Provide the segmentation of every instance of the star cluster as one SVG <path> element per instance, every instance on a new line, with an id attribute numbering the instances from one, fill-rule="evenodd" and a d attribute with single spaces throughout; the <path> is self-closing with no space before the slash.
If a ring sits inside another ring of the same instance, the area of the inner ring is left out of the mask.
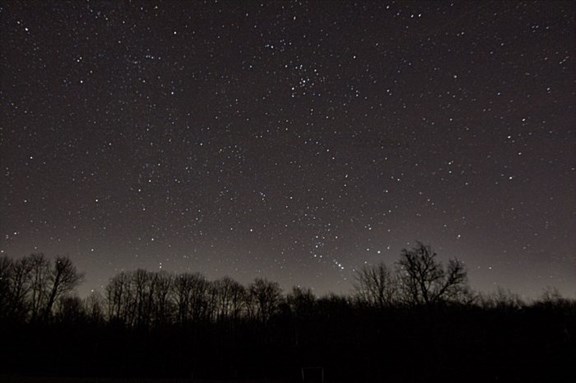
<path id="1" fill-rule="evenodd" d="M 139 268 L 202 272 L 212 279 L 226 274 L 244 282 L 263 275 L 285 286 L 305 285 L 320 293 L 349 291 L 355 268 L 383 261 L 393 265 L 401 250 L 419 240 L 432 245 L 444 260 L 456 256 L 467 264 L 472 287 L 486 291 L 502 286 L 532 297 L 551 285 L 570 295 L 576 293 L 576 133 L 575 6 L 570 2 L 283 2 L 180 2 L 48 1 L 39 3 L 9 2 L 0 7 L 1 117 L 0 252 L 16 257 L 35 252 L 69 255 L 88 276 L 82 291 L 100 288 L 116 271 Z"/>

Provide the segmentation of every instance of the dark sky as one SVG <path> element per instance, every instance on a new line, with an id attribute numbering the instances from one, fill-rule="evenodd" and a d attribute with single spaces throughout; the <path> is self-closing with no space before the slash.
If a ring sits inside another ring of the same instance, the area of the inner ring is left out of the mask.
<path id="1" fill-rule="evenodd" d="M 416 239 L 433 246 L 443 262 L 455 256 L 466 263 L 472 288 L 493 292 L 498 285 L 533 298 L 552 285 L 571 297 L 576 293 L 576 64 L 575 4 L 568 1 L 389 2 L 126 1 L 4 1 L 0 7 L 1 116 L 0 251 L 14 258 L 34 252 L 68 255 L 87 276 L 80 292 L 101 288 L 114 273 L 138 268 L 203 272 L 209 279 L 228 275 L 244 283 L 261 276 L 280 282 L 285 289 L 295 284 L 312 287 L 317 293 L 350 291 L 354 268 L 383 261 L 393 266 L 402 248 L 414 246 Z"/>

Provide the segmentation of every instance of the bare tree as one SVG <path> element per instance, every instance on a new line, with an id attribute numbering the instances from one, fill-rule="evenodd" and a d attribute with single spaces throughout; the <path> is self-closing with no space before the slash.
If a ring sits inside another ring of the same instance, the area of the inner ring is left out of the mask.
<path id="1" fill-rule="evenodd" d="M 314 312 L 316 308 L 316 298 L 311 289 L 294 286 L 291 292 L 286 295 L 286 302 L 294 319 L 293 332 L 293 341 L 295 346 L 300 345 L 303 323 L 309 320 L 314 316 Z"/>
<path id="2" fill-rule="evenodd" d="M 246 299 L 246 289 L 238 282 L 227 276 L 213 282 L 212 286 L 216 294 L 215 308 L 215 312 L 217 319 L 221 319 L 232 318 L 237 319 L 242 313 L 245 307 Z"/>
<path id="3" fill-rule="evenodd" d="M 310 316 L 314 309 L 316 302 L 316 298 L 311 289 L 307 288 L 303 288 L 298 286 L 294 286 L 291 292 L 287 294 L 286 299 L 292 313 L 297 317 L 303 317 Z"/>
<path id="4" fill-rule="evenodd" d="M 35 319 L 40 316 L 42 310 L 46 308 L 46 303 L 48 300 L 49 292 L 50 262 L 42 253 L 35 253 L 28 256 L 29 267 L 28 271 L 30 276 L 30 284 L 29 305 L 32 319 Z"/>
<path id="5" fill-rule="evenodd" d="M 14 269 L 14 263 L 11 259 L 6 256 L 2 256 L 0 259 L 0 318 L 7 316 L 10 308 L 10 304 L 12 288 L 11 282 Z"/>
<path id="6" fill-rule="evenodd" d="M 32 264 L 31 257 L 25 257 L 14 262 L 10 278 L 10 310 L 14 316 L 24 319 L 28 316 L 30 306 L 28 297 L 32 286 Z"/>
<path id="7" fill-rule="evenodd" d="M 132 279 L 132 284 L 135 308 L 134 317 L 134 322 L 133 324 L 139 327 L 144 327 L 148 326 L 151 316 L 154 292 L 155 284 L 155 280 L 153 274 L 143 269 L 138 269 L 131 275 Z"/>
<path id="8" fill-rule="evenodd" d="M 46 320 L 52 313 L 52 309 L 55 302 L 61 297 L 72 290 L 80 283 L 83 278 L 83 274 L 79 273 L 69 258 L 65 257 L 57 257 L 52 267 L 50 267 L 47 279 L 48 284 L 47 293 L 47 298 L 44 313 Z"/>
<path id="9" fill-rule="evenodd" d="M 54 309 L 56 318 L 61 321 L 70 322 L 78 322 L 85 318 L 85 312 L 83 303 L 81 298 L 74 296 L 64 295 L 60 296 L 55 305 Z"/>
<path id="10" fill-rule="evenodd" d="M 526 304 L 519 295 L 515 293 L 508 289 L 499 286 L 495 292 L 487 293 L 480 294 L 478 301 L 481 307 L 490 309 L 509 310 L 516 310 L 521 308 L 525 306 Z"/>
<path id="11" fill-rule="evenodd" d="M 90 320 L 94 322 L 99 322 L 103 321 L 104 317 L 104 312 L 105 300 L 101 293 L 96 291 L 92 291 L 83 301 L 84 311 Z"/>
<path id="12" fill-rule="evenodd" d="M 165 272 L 158 272 L 154 274 L 154 283 L 153 300 L 154 318 L 153 318 L 155 325 L 162 325 L 169 322 L 173 314 L 173 307 L 172 296 L 171 296 L 173 280 L 174 279 L 172 275 Z"/>
<path id="13" fill-rule="evenodd" d="M 418 242 L 416 247 L 410 250 L 404 249 L 402 250 L 400 262 L 398 262 L 400 287 L 405 301 L 411 304 L 424 304 L 428 305 L 441 302 L 462 300 L 461 299 L 469 294 L 469 290 L 467 282 L 467 273 L 463 264 L 457 260 L 450 260 L 446 269 L 436 258 L 437 254 L 430 247 Z"/>
<path id="14" fill-rule="evenodd" d="M 397 281 L 393 274 L 383 262 L 373 266 L 365 266 L 361 269 L 357 271 L 355 277 L 356 281 L 354 287 L 360 300 L 378 308 L 382 308 L 390 305 L 394 302 L 397 289 Z"/>
<path id="15" fill-rule="evenodd" d="M 105 290 L 107 306 L 107 315 L 109 320 L 117 320 L 126 323 L 129 321 L 133 299 L 130 286 L 131 280 L 129 273 L 125 272 L 121 272 L 112 278 L 106 287 Z"/>
<path id="16" fill-rule="evenodd" d="M 249 292 L 254 314 L 258 319 L 264 323 L 268 322 L 271 317 L 277 311 L 281 301 L 282 296 L 280 287 L 279 287 L 278 283 L 269 281 L 266 279 L 256 278 L 249 287 Z"/>
<path id="17" fill-rule="evenodd" d="M 241 284 L 235 281 L 233 282 L 230 303 L 230 314 L 232 318 L 237 319 L 245 313 L 246 305 L 246 297 L 248 293 L 245 287 Z"/>
<path id="18" fill-rule="evenodd" d="M 176 305 L 178 322 L 182 324 L 188 322 L 190 315 L 190 301 L 191 291 L 193 288 L 193 283 L 194 275 L 192 274 L 185 273 L 176 276 L 173 286 L 173 292 Z"/>
<path id="19" fill-rule="evenodd" d="M 208 285 L 208 281 L 199 273 L 185 273 L 177 276 L 174 281 L 173 288 L 178 320 L 181 323 L 203 319 L 205 317 L 207 302 L 206 296 Z"/>

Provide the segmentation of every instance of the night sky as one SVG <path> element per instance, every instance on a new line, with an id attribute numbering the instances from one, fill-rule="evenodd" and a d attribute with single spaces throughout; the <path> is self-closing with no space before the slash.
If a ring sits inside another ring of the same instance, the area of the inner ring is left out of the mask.
<path id="1" fill-rule="evenodd" d="M 576 38 L 574 2 L 543 1 L 415 2 L 161 1 L 4 1 L 0 7 L 0 164 L 0 252 L 14 258 L 41 251 L 50 257 L 67 254 L 86 275 L 80 294 L 100 289 L 115 272 L 138 269 L 200 272 L 212 279 L 228 275 L 245 284 L 258 276 L 278 281 L 285 290 L 296 284 L 312 288 L 317 294 L 351 292 L 354 269 L 383 261 L 392 266 L 403 248 L 414 246 L 416 239 L 433 246 L 443 261 L 456 256 L 466 264 L 472 288 L 494 292 L 498 285 L 528 297 L 538 297 L 547 286 L 555 286 L 568 297 L 576 295 Z"/>

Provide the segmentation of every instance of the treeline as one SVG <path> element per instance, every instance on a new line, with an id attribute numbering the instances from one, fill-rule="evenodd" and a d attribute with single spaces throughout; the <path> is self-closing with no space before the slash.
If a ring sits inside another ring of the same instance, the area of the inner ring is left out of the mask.
<path id="1" fill-rule="evenodd" d="M 503 290 L 491 295 L 477 294 L 470 289 L 464 264 L 455 259 L 443 265 L 429 246 L 419 243 L 414 248 L 402 251 L 394 268 L 383 264 L 365 267 L 357 272 L 352 294 L 348 296 L 331 295 L 316 297 L 310 289 L 295 287 L 285 294 L 276 282 L 259 278 L 245 286 L 227 277 L 212 281 L 197 273 L 177 274 L 139 270 L 119 273 L 110 280 L 103 291 L 79 299 L 73 291 L 83 278 L 69 259 L 61 257 L 52 262 L 40 253 L 19 259 L 0 258 L 0 376 L 4 374 L 71 376 L 226 378 L 274 378 L 302 382 L 302 372 L 323 370 L 327 381 L 366 382 L 390 380 L 415 381 L 434 379 L 455 380 L 473 368 L 476 375 L 464 377 L 469 381 L 562 381 L 576 358 L 576 303 L 550 290 L 539 300 L 530 304 Z"/>
<path id="2" fill-rule="evenodd" d="M 210 282 L 200 273 L 173 274 L 165 272 L 152 272 L 140 269 L 135 271 L 121 272 L 112 278 L 104 289 L 104 294 L 94 293 L 83 300 L 73 294 L 73 290 L 82 281 L 82 276 L 67 257 L 58 257 L 53 263 L 42 254 L 33 254 L 18 260 L 14 260 L 5 256 L 0 259 L 0 303 L 3 317 L 21 320 L 50 320 L 55 318 L 87 316 L 96 320 L 107 320 L 138 327 L 159 326 L 176 323 L 181 324 L 228 319 L 235 320 L 240 318 L 259 321 L 265 323 L 285 305 L 292 307 L 294 302 L 304 299 L 313 302 L 316 298 L 309 289 L 295 288 L 285 296 L 277 283 L 259 277 L 246 287 L 229 277 Z M 445 268 L 430 247 L 420 243 L 414 249 L 403 250 L 394 273 L 384 263 L 364 268 L 356 273 L 355 295 L 343 300 L 382 308 L 395 305 L 435 305 L 473 302 L 476 298 L 469 288 L 464 264 L 452 259 Z"/>
<path id="3" fill-rule="evenodd" d="M 77 271 L 71 260 L 65 257 L 57 257 L 53 262 L 40 253 L 36 253 L 18 260 L 14 260 L 6 256 L 0 257 L 0 319 L 25 320 L 41 320 L 46 321 L 51 319 L 56 303 L 62 304 L 74 291 L 75 287 L 82 281 L 83 275 Z"/>

